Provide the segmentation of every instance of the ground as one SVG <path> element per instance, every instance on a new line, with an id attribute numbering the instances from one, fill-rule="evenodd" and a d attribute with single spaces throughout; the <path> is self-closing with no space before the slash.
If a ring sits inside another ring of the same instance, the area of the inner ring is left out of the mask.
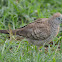
<path id="1" fill-rule="evenodd" d="M 26 25 L 30 23 L 39 18 L 47 18 L 49 17 L 53 14 L 57 12 L 58 12 L 62 13 L 62 0 L 37 0 L 39 1 L 35 0 L 1 0 L 0 3 L 0 27 L 1 31 L 3 29 L 16 29 Z M 48 45 L 48 50 L 45 50 L 45 48 L 41 46 L 40 49 L 41 49 L 40 51 L 36 45 L 30 45 L 25 39 L 21 40 L 16 40 L 14 36 L 12 35 L 0 34 L 0 62 L 62 62 L 62 44 L 61 39 L 62 39 L 61 35 L 62 37 L 62 32 L 60 32 L 56 38 L 53 38 L 55 39 L 51 41 L 53 41 L 53 45 Z M 7 37 L 11 36 L 10 37 L 10 38 Z"/>

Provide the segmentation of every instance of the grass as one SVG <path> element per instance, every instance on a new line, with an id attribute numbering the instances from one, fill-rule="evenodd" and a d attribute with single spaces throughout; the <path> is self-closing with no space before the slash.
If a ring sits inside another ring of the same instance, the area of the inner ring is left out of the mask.
<path id="1" fill-rule="evenodd" d="M 35 0 L 0 0 L 0 29 L 9 29 L 9 26 L 8 26 L 10 23 L 11 29 L 21 28 L 19 27 L 21 27 L 28 24 L 38 18 L 46 18 L 50 17 L 53 13 L 59 12 L 62 13 L 62 0 L 37 0 L 39 1 Z M 40 48 L 43 50 L 41 51 L 40 51 L 36 48 L 38 47 L 34 45 L 30 45 L 26 40 L 20 40 L 22 41 L 18 40 L 14 40 L 14 36 L 12 36 L 12 39 L 8 39 L 8 35 L 4 34 L 0 34 L 0 62 L 62 62 L 62 43 L 61 41 L 62 37 L 60 40 L 59 38 L 61 37 L 62 33 L 61 31 L 58 35 L 59 36 L 54 39 L 54 43 L 51 48 L 49 44 L 48 51 L 49 52 L 45 51 L 44 47 Z M 61 42 L 60 49 L 59 51 L 58 48 L 58 47 Z M 59 41 L 57 46 L 56 44 L 55 46 L 55 42 L 56 42 Z"/>

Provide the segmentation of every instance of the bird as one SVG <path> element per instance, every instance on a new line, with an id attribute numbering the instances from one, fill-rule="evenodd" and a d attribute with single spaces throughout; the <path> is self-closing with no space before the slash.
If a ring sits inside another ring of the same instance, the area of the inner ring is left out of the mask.
<path id="1" fill-rule="evenodd" d="M 40 18 L 31 23 L 30 23 L 27 25 L 17 29 L 13 30 L 12 31 L 13 35 L 16 35 L 14 34 L 21 36 L 22 36 L 28 40 L 28 42 L 37 46 L 41 46 L 45 44 L 51 42 L 49 41 L 53 41 L 51 40 L 58 35 L 59 31 L 60 25 L 62 22 L 62 14 L 58 12 L 56 13 L 54 13 L 51 17 L 47 18 Z M 0 33 L 9 34 L 9 30 L 0 30 Z"/>

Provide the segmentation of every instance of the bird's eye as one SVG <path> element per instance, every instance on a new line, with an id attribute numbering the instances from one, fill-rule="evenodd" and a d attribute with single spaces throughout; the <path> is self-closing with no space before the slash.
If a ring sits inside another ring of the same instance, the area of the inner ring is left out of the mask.
<path id="1" fill-rule="evenodd" d="M 56 18 L 57 20 L 61 20 L 61 18 Z"/>
<path id="2" fill-rule="evenodd" d="M 60 18 L 57 19 L 60 20 Z"/>

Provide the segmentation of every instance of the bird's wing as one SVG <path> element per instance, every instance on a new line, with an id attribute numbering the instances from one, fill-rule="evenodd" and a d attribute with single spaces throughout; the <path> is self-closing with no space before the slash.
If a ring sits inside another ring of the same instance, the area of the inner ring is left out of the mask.
<path id="1" fill-rule="evenodd" d="M 38 19 L 34 22 L 33 22 L 22 28 L 17 30 L 16 33 L 17 35 L 21 35 L 25 37 L 33 39 L 40 40 L 40 39 L 43 40 L 49 37 L 51 32 L 50 25 L 49 27 L 48 21 L 47 23 L 48 18 L 40 18 L 42 19 Z"/>

